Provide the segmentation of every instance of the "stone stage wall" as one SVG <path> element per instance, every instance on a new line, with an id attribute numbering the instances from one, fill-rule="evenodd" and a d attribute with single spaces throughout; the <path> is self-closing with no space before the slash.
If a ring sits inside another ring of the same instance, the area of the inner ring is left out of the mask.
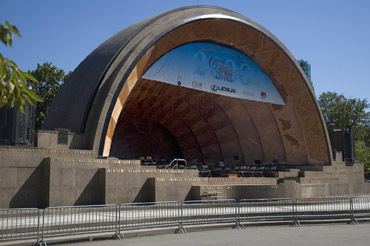
<path id="1" fill-rule="evenodd" d="M 370 184 L 364 183 L 363 165 L 359 163 L 348 165 L 343 162 L 336 162 L 331 166 L 308 166 L 292 169 L 279 173 L 278 177 L 272 178 L 199 178 L 197 170 L 169 170 L 157 169 L 152 166 L 141 166 L 139 160 L 118 160 L 96 159 L 95 151 L 58 149 L 32 148 L 0 147 L 0 208 L 17 207 L 40 207 L 70 205 L 103 204 L 117 204 L 131 202 L 164 201 L 181 201 L 185 200 L 235 198 L 233 199 L 254 198 L 307 197 L 353 195 L 370 194 Z"/>

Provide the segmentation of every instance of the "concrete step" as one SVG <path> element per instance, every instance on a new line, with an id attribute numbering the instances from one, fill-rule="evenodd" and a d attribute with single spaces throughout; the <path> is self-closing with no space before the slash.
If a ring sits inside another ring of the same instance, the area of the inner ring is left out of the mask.
<path id="1" fill-rule="evenodd" d="M 326 183 L 347 184 L 348 184 L 348 177 L 334 178 L 316 178 L 312 177 L 308 178 L 304 177 L 300 177 L 302 178 L 299 178 L 299 183 L 304 184 L 311 184 L 317 183 L 319 184 Z"/>
<path id="2" fill-rule="evenodd" d="M 338 172 L 323 172 L 307 171 L 303 171 L 305 172 L 300 172 L 299 176 L 302 177 L 307 177 L 324 178 L 339 177 L 343 176 L 348 176 L 348 172 L 342 172 L 344 171 Z"/>
<path id="3" fill-rule="evenodd" d="M 299 171 L 301 170 L 297 169 L 288 169 L 284 172 L 278 172 L 278 178 L 283 178 L 298 177 L 299 175 Z"/>
<path id="4" fill-rule="evenodd" d="M 291 183 L 291 182 L 295 183 L 299 183 L 299 177 L 287 177 L 285 178 L 280 179 L 279 178 L 278 183 Z"/>

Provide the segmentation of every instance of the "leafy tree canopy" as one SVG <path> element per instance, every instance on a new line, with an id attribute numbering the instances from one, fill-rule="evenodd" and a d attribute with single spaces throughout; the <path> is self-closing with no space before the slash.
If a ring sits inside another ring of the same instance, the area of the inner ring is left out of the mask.
<path id="1" fill-rule="evenodd" d="M 55 97 L 59 91 L 61 87 L 68 78 L 71 73 L 65 74 L 64 70 L 60 69 L 53 65 L 49 61 L 41 65 L 37 63 L 37 68 L 33 71 L 29 71 L 39 82 L 36 87 L 36 91 L 37 95 L 43 99 L 43 101 L 37 103 L 35 123 L 36 129 L 40 129 L 44 121 L 46 115 Z"/>
<path id="2" fill-rule="evenodd" d="M 24 113 L 23 105 L 28 101 L 31 105 L 35 106 L 35 102 L 40 102 L 43 100 L 35 94 L 28 86 L 28 81 L 32 81 L 37 84 L 37 80 L 30 74 L 26 73 L 19 69 L 16 63 L 2 56 L 0 52 L 0 107 L 6 106 L 11 108 L 15 108 L 20 111 Z M 2 43 L 6 46 L 11 46 L 13 39 L 13 34 L 21 38 L 21 36 L 16 27 L 10 24 L 6 20 L 5 25 L 0 24 L 0 39 Z"/>
<path id="3" fill-rule="evenodd" d="M 370 174 L 370 104 L 368 104 L 366 99 L 362 100 L 357 98 L 355 99 L 347 99 L 343 94 L 339 95 L 334 92 L 324 92 L 319 96 L 319 100 L 324 117 L 326 121 L 328 130 L 329 132 L 336 128 L 342 128 L 350 125 L 354 130 L 355 136 L 355 146 L 356 160 L 365 164 L 365 174 Z"/>
<path id="4" fill-rule="evenodd" d="M 324 117 L 326 121 L 329 132 L 336 128 L 342 128 L 347 126 L 351 126 L 355 132 L 355 136 L 356 140 L 368 141 L 370 137 L 370 110 L 369 112 L 370 106 L 365 98 L 362 100 L 357 98 L 353 99 L 347 99 L 343 94 L 339 95 L 335 92 L 323 92 L 319 97 L 319 101 Z"/>
<path id="5" fill-rule="evenodd" d="M 355 145 L 356 153 L 356 160 L 357 160 L 365 164 L 365 174 L 370 175 L 370 147 L 366 146 L 366 145 L 364 141 L 356 141 Z"/>

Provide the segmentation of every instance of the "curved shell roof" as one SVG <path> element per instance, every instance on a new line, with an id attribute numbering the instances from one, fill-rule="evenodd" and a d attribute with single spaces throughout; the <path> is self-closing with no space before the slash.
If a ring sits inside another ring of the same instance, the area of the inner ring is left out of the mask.
<path id="1" fill-rule="evenodd" d="M 272 162 L 274 160 L 284 161 L 290 164 L 317 163 L 332 163 L 328 136 L 319 106 L 310 84 L 294 58 L 284 45 L 268 31 L 261 26 L 239 14 L 222 8 L 207 6 L 190 6 L 169 11 L 144 20 L 121 31 L 103 43 L 87 57 L 72 74 L 55 99 L 45 121 L 43 129 L 67 128 L 79 134 L 78 147 L 97 150 L 100 155 L 112 155 L 124 158 L 136 158 L 142 155 L 160 155 L 164 157 L 181 157 L 211 162 L 222 160 L 228 163 L 247 163 L 257 160 Z M 228 97 L 158 82 L 141 78 L 145 71 L 161 57 L 174 48 L 193 42 L 209 42 L 233 48 L 243 53 L 257 63 L 272 80 L 284 101 L 285 106 Z"/>

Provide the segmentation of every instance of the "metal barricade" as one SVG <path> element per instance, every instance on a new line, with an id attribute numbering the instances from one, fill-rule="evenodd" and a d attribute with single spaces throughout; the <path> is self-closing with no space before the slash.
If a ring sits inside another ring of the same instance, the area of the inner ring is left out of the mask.
<path id="1" fill-rule="evenodd" d="M 118 220 L 118 207 L 115 205 L 92 205 L 88 206 L 74 206 L 52 207 L 46 208 L 43 212 L 42 235 L 41 237 L 43 241 L 48 237 L 62 236 L 93 233 L 114 232 L 114 237 L 121 238 L 117 230 Z"/>
<path id="2" fill-rule="evenodd" d="M 185 201 L 182 205 L 181 224 L 182 226 L 189 225 L 205 224 L 224 223 L 234 223 L 239 229 L 239 225 L 237 219 L 237 208 L 238 208 L 236 200 L 232 199 L 225 199 L 223 200 L 205 200 Z"/>
<path id="3" fill-rule="evenodd" d="M 284 222 L 289 221 L 298 226 L 301 221 L 343 220 L 357 224 L 357 219 L 363 219 L 370 218 L 370 196 L 361 196 L 359 197 L 332 197 L 288 199 L 241 199 L 238 204 L 235 199 L 215 200 L 206 200 L 186 201 L 182 203 L 174 201 L 166 202 L 132 203 L 122 204 L 118 207 L 113 205 L 72 206 L 60 207 L 51 207 L 41 210 L 35 208 L 25 209 L 0 209 L 0 241 L 7 241 L 25 239 L 36 239 L 36 245 L 46 245 L 44 239 L 50 237 L 92 233 L 113 232 L 115 237 L 119 239 L 123 238 L 121 231 L 137 229 L 168 227 L 175 227 L 177 231 L 187 232 L 183 226 L 190 225 L 225 223 L 232 223 L 239 228 L 243 222 L 260 222 L 267 221 Z"/>
<path id="4" fill-rule="evenodd" d="M 295 199 L 294 206 L 296 219 L 298 222 L 303 221 L 329 220 L 336 220 L 340 219 L 348 221 L 353 222 L 351 212 L 351 197 L 323 197 L 321 198 L 303 198 Z"/>
<path id="5" fill-rule="evenodd" d="M 370 197 L 368 196 L 360 196 L 358 197 L 352 197 L 351 202 L 352 218 L 354 222 L 357 222 L 357 219 L 361 219 L 370 218 Z"/>
<path id="6" fill-rule="evenodd" d="M 239 201 L 238 216 L 238 222 L 263 222 L 267 221 L 284 222 L 290 222 L 295 225 L 299 225 L 295 219 L 294 212 L 293 201 L 292 199 L 276 198 L 270 199 L 243 199 Z"/>
<path id="7" fill-rule="evenodd" d="M 40 241 L 40 237 L 39 233 L 40 225 L 40 213 L 39 209 L 35 208 L 16 208 L 12 209 L 0 209 L 0 241 L 5 241 L 27 239 L 36 239 L 38 244 Z"/>
<path id="8" fill-rule="evenodd" d="M 119 208 L 119 228 L 120 232 L 125 230 L 142 229 L 149 228 L 168 227 L 175 226 L 177 227 L 176 231 L 182 231 L 182 228 L 180 224 L 180 219 L 181 203 L 174 201 L 169 201 L 165 202 L 154 202 L 132 203 L 121 204 Z"/>

